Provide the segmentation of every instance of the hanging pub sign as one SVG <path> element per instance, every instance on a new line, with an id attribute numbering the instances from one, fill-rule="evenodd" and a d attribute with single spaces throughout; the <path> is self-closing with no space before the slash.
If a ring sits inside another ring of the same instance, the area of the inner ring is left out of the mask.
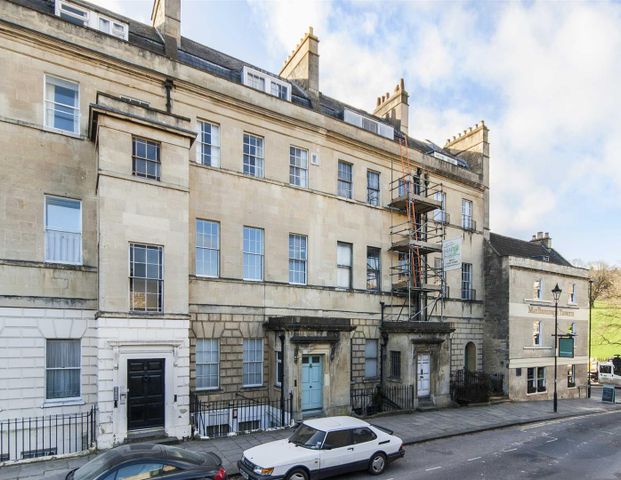
<path id="1" fill-rule="evenodd" d="M 569 337 L 559 337 L 559 357 L 564 358 L 574 358 L 574 337 L 573 336 Z"/>

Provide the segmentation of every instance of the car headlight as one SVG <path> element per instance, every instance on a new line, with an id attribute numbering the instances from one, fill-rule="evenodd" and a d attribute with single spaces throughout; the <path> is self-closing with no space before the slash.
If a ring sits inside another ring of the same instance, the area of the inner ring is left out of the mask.
<path id="1" fill-rule="evenodd" d="M 254 471 L 254 473 L 261 475 L 270 475 L 273 473 L 274 469 L 274 467 L 268 468 L 261 468 L 263 467 L 256 466 L 253 471 Z"/>

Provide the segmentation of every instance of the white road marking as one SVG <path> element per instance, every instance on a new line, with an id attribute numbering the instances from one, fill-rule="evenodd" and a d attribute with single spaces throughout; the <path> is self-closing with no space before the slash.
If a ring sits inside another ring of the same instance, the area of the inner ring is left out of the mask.
<path id="1" fill-rule="evenodd" d="M 518 449 L 516 448 L 511 448 L 513 449 L 508 449 L 501 451 L 504 453 L 515 451 Z"/>
<path id="2" fill-rule="evenodd" d="M 558 438 L 554 437 L 552 439 L 548 440 L 545 442 L 546 444 L 554 442 L 558 440 Z"/>
<path id="3" fill-rule="evenodd" d="M 477 460 L 483 458 L 480 456 L 472 458 L 471 458 L 467 460 L 469 462 Z"/>
<path id="4" fill-rule="evenodd" d="M 434 467 L 428 468 L 424 471 L 431 471 L 435 470 L 440 469 L 443 467 L 441 466 L 438 466 Z"/>

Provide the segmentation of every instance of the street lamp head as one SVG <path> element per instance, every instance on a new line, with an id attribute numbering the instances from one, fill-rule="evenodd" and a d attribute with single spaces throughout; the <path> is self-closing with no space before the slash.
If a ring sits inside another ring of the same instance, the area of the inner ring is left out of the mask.
<path id="1" fill-rule="evenodd" d="M 557 283 L 553 290 L 552 291 L 553 297 L 556 303 L 557 302 L 558 302 L 560 298 L 562 291 Z"/>

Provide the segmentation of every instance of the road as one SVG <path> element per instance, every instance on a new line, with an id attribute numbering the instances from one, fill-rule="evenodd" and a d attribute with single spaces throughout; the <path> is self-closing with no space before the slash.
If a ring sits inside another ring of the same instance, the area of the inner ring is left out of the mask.
<path id="1" fill-rule="evenodd" d="M 395 480 L 422 479 L 427 480 L 510 479 L 621 480 L 621 411 L 616 411 L 582 417 L 556 420 L 505 429 L 484 432 L 428 442 L 407 447 L 405 457 L 389 466 L 383 475 L 374 476 L 364 473 L 346 476 L 348 480 L 359 480 L 369 478 L 380 480 Z"/>

